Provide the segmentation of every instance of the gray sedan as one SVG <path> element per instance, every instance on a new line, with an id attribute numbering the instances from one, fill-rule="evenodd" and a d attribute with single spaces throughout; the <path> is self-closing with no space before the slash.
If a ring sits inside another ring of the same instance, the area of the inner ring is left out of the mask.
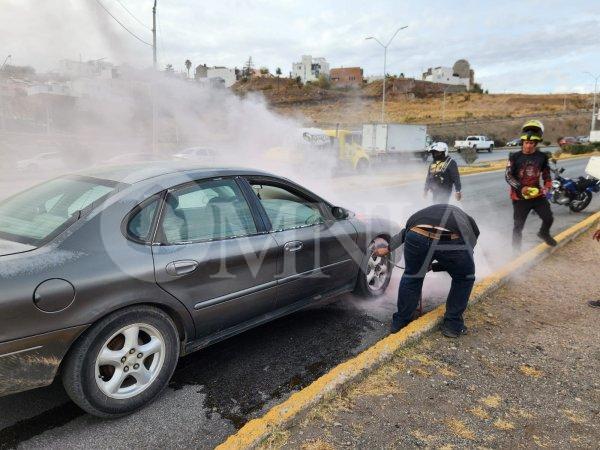
<path id="1" fill-rule="evenodd" d="M 349 211 L 331 204 L 293 182 L 265 172 L 245 170 L 183 167 L 167 163 L 116 167 L 58 177 L 0 202 L 0 396 L 50 384 L 58 375 L 72 400 L 87 412 L 102 417 L 115 417 L 133 412 L 153 400 L 168 383 L 179 357 L 261 324 L 351 290 L 366 297 L 383 294 L 389 283 L 393 264 L 387 259 L 373 256 L 373 248 L 388 241 L 398 227 L 381 219 L 359 219 Z"/>

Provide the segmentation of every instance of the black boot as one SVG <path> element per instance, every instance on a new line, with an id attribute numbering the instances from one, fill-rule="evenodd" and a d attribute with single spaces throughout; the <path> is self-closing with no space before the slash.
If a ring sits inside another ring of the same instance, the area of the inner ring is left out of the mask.
<path id="1" fill-rule="evenodd" d="M 538 232 L 537 235 L 539 238 L 543 240 L 546 244 L 550 246 L 555 247 L 557 244 L 556 240 L 548 233 L 546 234 L 541 233 L 543 232 Z"/>

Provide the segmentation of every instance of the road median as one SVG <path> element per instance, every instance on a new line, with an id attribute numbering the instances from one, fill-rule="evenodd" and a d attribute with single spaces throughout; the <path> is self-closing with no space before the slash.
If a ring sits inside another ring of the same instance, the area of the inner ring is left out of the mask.
<path id="1" fill-rule="evenodd" d="M 305 388 L 293 394 L 285 401 L 274 407 L 261 417 L 250 421 L 216 448 L 223 449 L 238 449 L 255 447 L 270 435 L 295 419 L 301 413 L 314 406 L 319 402 L 332 396 L 352 383 L 358 381 L 384 363 L 392 359 L 397 352 L 435 328 L 440 322 L 444 313 L 444 304 L 420 317 L 398 333 L 389 335 L 355 357 L 337 366 Z M 558 247 L 552 248 L 542 243 L 501 268 L 501 269 L 475 284 L 470 300 L 471 305 L 492 293 L 512 277 L 538 262 L 590 228 L 600 220 L 600 213 L 596 213 L 556 236 Z"/>

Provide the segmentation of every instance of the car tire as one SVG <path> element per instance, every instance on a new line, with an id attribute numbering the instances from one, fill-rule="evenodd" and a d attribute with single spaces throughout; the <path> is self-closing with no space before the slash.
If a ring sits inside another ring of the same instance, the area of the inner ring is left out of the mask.
<path id="1" fill-rule="evenodd" d="M 376 257 L 373 253 L 376 248 L 382 246 L 387 246 L 388 242 L 382 238 L 377 238 L 368 246 L 364 260 L 360 267 L 354 293 L 360 296 L 368 298 L 371 297 L 377 297 L 384 294 L 389 284 L 394 266 L 389 256 L 383 257 Z"/>
<path id="2" fill-rule="evenodd" d="M 488 147 L 488 152 L 491 153 L 492 153 L 492 152 L 494 148 L 493 144 L 492 146 L 491 144 L 489 148 Z"/>
<path id="3" fill-rule="evenodd" d="M 62 383 L 69 397 L 81 408 L 92 415 L 104 418 L 114 418 L 129 414 L 145 406 L 155 399 L 167 385 L 176 367 L 179 356 L 179 336 L 173 320 L 163 311 L 155 307 L 139 305 L 122 309 L 102 319 L 86 331 L 70 350 L 62 369 Z"/>

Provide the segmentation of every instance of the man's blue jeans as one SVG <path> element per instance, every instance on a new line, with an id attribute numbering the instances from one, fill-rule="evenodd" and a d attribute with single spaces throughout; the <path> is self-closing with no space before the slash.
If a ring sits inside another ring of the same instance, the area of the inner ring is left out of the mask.
<path id="1" fill-rule="evenodd" d="M 424 278 L 432 261 L 437 260 L 452 279 L 451 287 L 447 298 L 444 325 L 458 332 L 464 324 L 462 315 L 466 308 L 475 279 L 475 269 L 472 249 L 468 248 L 462 239 L 444 241 L 434 240 L 409 230 L 406 235 L 404 248 L 405 270 L 400 283 L 398 295 L 398 312 L 393 315 L 393 327 L 398 329 L 407 325 L 412 319 L 420 298 Z"/>

